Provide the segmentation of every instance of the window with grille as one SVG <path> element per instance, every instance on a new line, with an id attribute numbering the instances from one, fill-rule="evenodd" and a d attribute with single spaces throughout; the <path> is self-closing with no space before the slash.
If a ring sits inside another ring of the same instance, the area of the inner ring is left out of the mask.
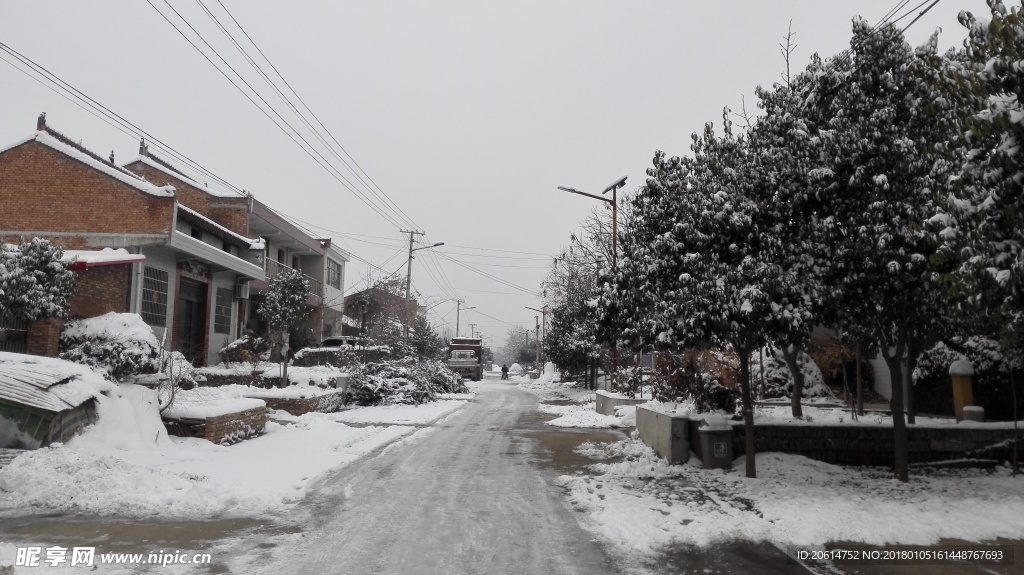
<path id="1" fill-rule="evenodd" d="M 327 284 L 336 289 L 341 289 L 341 264 L 330 259 L 327 259 Z"/>
<path id="2" fill-rule="evenodd" d="M 231 306 L 233 295 L 232 289 L 222 288 L 218 287 L 216 291 L 216 299 L 214 313 L 214 332 L 224 334 L 230 333 L 231 316 Z"/>
<path id="3" fill-rule="evenodd" d="M 168 283 L 169 272 L 146 266 L 144 270 L 142 297 L 141 315 L 144 321 L 151 326 L 166 327 L 167 323 Z"/>

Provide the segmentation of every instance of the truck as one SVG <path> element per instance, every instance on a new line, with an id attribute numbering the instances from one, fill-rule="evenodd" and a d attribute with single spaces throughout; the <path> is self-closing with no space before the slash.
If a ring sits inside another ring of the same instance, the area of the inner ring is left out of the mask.
<path id="1" fill-rule="evenodd" d="M 465 378 L 480 382 L 483 376 L 482 338 L 472 338 L 454 337 L 449 344 L 449 352 L 448 367 Z"/>

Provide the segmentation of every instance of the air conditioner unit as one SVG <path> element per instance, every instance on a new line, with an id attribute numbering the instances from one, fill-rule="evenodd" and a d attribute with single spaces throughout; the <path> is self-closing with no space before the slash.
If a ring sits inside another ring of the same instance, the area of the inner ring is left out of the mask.
<path id="1" fill-rule="evenodd" d="M 250 291 L 248 281 L 236 283 L 235 290 L 235 299 L 249 299 L 250 295 Z"/>

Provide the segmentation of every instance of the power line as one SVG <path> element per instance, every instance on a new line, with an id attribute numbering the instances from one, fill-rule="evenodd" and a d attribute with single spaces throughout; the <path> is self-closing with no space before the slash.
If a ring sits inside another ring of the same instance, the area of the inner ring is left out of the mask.
<path id="1" fill-rule="evenodd" d="M 270 104 L 253 88 L 187 20 L 167 0 L 163 1 L 224 64 L 268 109 L 261 106 L 233 79 L 218 65 L 150 0 L 145 1 L 180 35 L 251 103 L 308 156 L 344 187 L 351 192 L 368 207 L 391 224 L 402 228 L 401 222 L 386 213 L 361 192 L 336 168 Z M 270 115 L 267 109 L 280 119 L 280 122 Z M 287 129 L 282 124 L 287 125 Z"/>
<path id="2" fill-rule="evenodd" d="M 220 183 L 232 191 L 244 196 L 244 192 L 190 158 L 87 95 L 39 64 L 0 41 L 0 48 L 26 66 L 34 73 L 54 86 L 46 86 L 59 95 L 67 99 L 57 88 L 82 103 L 76 105 L 88 111 L 82 104 L 86 105 L 94 110 L 93 115 L 100 114 L 112 120 L 124 128 L 117 128 L 124 134 L 126 129 L 136 138 L 144 137 L 157 148 L 165 152 L 177 161 L 181 162 Z M 19 71 L 26 72 L 16 67 Z"/>
<path id="3" fill-rule="evenodd" d="M 376 183 L 331 133 L 290 84 L 230 12 L 221 0 L 217 0 L 220 6 L 259 53 L 289 90 L 309 113 L 337 146 L 372 184 L 380 193 L 407 221 L 413 227 L 419 227 Z M 362 181 L 356 173 L 352 174 Z"/>

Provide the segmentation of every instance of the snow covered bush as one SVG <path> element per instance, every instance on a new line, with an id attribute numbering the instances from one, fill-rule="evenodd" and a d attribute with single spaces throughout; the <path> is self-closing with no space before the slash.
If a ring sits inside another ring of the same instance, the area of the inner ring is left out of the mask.
<path id="1" fill-rule="evenodd" d="M 136 314 L 110 312 L 102 316 L 69 321 L 61 332 L 59 340 L 59 358 L 90 366 L 104 373 L 108 379 L 115 381 L 132 374 L 157 373 L 161 369 L 159 344 L 151 328 Z"/>
<path id="2" fill-rule="evenodd" d="M 973 336 L 968 338 L 956 337 L 950 339 L 948 343 L 940 342 L 920 355 L 912 375 L 915 393 L 916 408 L 919 412 L 952 415 L 954 410 L 949 366 L 956 360 L 964 358 L 972 363 L 975 373 L 973 384 L 974 403 L 985 408 L 987 419 L 1012 420 L 1012 396 L 1009 379 L 1011 362 L 1002 354 L 999 341 L 981 336 Z M 1020 359 L 1013 364 L 1015 378 L 1019 381 L 1024 375 Z"/>
<path id="3" fill-rule="evenodd" d="M 793 378 L 780 350 L 771 348 L 771 353 L 764 353 L 764 398 L 789 398 L 793 388 Z M 825 384 L 822 373 L 812 358 L 807 353 L 801 352 L 797 357 L 797 362 L 804 377 L 803 398 L 813 398 L 817 397 L 830 398 L 835 397 L 830 388 Z M 752 353 L 750 363 L 752 384 L 756 387 L 761 380 L 761 353 Z"/>
<path id="4" fill-rule="evenodd" d="M 468 391 L 460 376 L 449 369 L 442 361 L 417 361 L 411 358 L 401 360 L 362 364 L 357 366 L 350 376 L 346 401 L 360 406 L 382 404 L 417 404 L 434 400 L 437 393 L 464 393 Z"/>
<path id="5" fill-rule="evenodd" d="M 0 250 L 0 313 L 18 319 L 33 321 L 52 317 L 59 318 L 67 317 L 69 307 L 68 300 L 74 290 L 74 275 L 61 260 L 64 251 L 44 239 L 34 238 L 29 242 L 22 241 L 18 245 L 4 244 Z"/>
<path id="6" fill-rule="evenodd" d="M 271 341 L 248 333 L 242 337 L 230 343 L 217 352 L 222 362 L 229 367 L 232 362 L 239 362 L 250 363 L 269 360 Z"/>
<path id="7" fill-rule="evenodd" d="M 650 381 L 654 399 L 663 402 L 674 402 L 691 401 L 700 413 L 720 410 L 733 411 L 737 396 L 736 392 L 722 384 L 731 367 L 730 358 L 721 352 L 709 350 L 692 350 L 681 354 L 658 354 L 655 369 Z"/>

